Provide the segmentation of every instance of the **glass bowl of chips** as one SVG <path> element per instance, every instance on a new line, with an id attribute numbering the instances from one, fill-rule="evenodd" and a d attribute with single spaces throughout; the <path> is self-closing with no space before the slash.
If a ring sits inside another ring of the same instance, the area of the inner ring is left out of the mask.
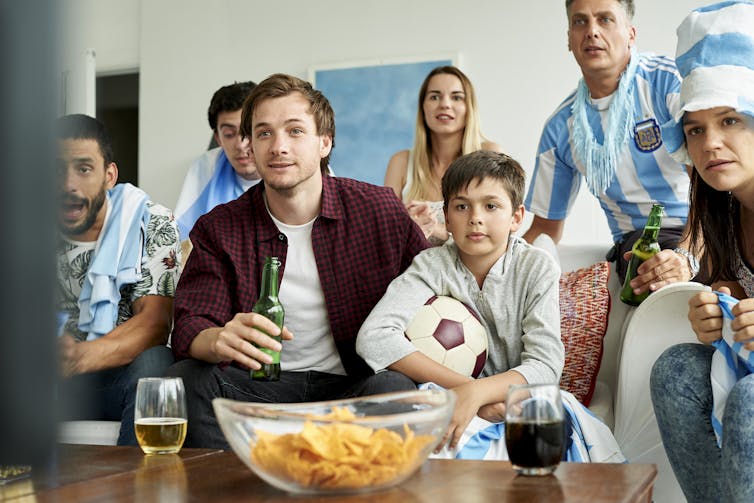
<path id="1" fill-rule="evenodd" d="M 404 481 L 420 467 L 445 434 L 455 405 L 455 394 L 450 391 L 435 389 L 399 392 L 323 402 L 272 404 L 249 403 L 220 398 L 213 399 L 213 405 L 220 427 L 236 455 L 257 475 L 271 485 L 290 493 L 328 494 L 367 492 L 391 487 Z"/>

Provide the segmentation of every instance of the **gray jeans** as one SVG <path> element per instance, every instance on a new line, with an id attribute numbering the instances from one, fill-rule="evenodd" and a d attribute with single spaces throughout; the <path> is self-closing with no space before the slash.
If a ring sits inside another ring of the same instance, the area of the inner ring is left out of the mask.
<path id="1" fill-rule="evenodd" d="M 168 369 L 167 375 L 181 377 L 186 388 L 188 419 L 188 429 L 184 447 L 195 447 L 229 449 L 228 444 L 217 422 L 211 402 L 214 398 L 221 397 L 242 401 L 266 403 L 287 403 L 329 400 L 416 389 L 415 383 L 405 375 L 392 371 L 384 371 L 363 379 L 314 371 L 300 372 L 281 372 L 280 380 L 275 382 L 252 381 L 248 371 L 232 366 L 221 369 L 216 365 L 190 359 L 177 362 Z"/>
<path id="2" fill-rule="evenodd" d="M 712 391 L 709 376 L 713 347 L 700 344 L 680 344 L 667 349 L 656 361 L 652 370 L 650 386 L 653 404 L 664 446 L 674 472 L 689 503 L 698 502 L 754 502 L 754 373 L 738 381 L 727 398 L 723 421 L 723 448 L 718 448 L 711 423 Z"/>

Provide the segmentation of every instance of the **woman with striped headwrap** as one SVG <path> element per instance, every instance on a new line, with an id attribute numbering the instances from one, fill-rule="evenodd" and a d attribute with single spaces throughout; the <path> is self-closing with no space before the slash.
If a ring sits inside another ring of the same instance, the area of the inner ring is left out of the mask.
<path id="1" fill-rule="evenodd" d="M 669 460 L 688 501 L 753 502 L 754 497 L 754 356 L 748 353 L 754 350 L 754 4 L 750 1 L 727 1 L 694 10 L 678 28 L 677 65 L 684 79 L 681 88 L 681 112 L 674 122 L 662 128 L 668 149 L 678 160 L 694 166 L 691 183 L 689 224 L 692 242 L 700 244 L 695 251 L 702 254 L 702 266 L 715 292 L 698 293 L 689 303 L 689 321 L 701 344 L 684 344 L 669 348 L 656 362 L 652 372 L 651 392 L 658 423 Z"/>

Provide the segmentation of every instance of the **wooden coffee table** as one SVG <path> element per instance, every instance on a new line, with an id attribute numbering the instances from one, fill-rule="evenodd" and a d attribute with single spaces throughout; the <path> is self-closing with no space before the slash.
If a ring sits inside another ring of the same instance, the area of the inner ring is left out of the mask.
<path id="1" fill-rule="evenodd" d="M 497 502 L 650 502 L 657 471 L 653 464 L 592 464 L 562 463 L 552 477 L 518 477 L 506 461 L 428 460 L 412 478 L 395 488 L 370 494 L 323 497 L 305 497 L 290 495 L 268 485 L 251 472 L 232 452 L 206 449 L 183 449 L 179 455 L 144 456 L 137 447 L 128 447 L 61 445 L 57 458 L 57 469 L 52 469 L 47 473 L 35 472 L 32 478 L 0 487 L 0 500 L 18 501 L 33 497 L 37 502 L 138 501 L 205 501 L 238 503 L 244 501 L 292 502 L 311 501 L 330 503 L 384 502 L 388 503 Z"/>

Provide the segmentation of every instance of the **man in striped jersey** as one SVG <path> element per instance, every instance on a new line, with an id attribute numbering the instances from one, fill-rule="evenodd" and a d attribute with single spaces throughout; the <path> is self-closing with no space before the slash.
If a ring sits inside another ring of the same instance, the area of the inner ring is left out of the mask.
<path id="1" fill-rule="evenodd" d="M 622 282 L 628 265 L 624 254 L 640 236 L 653 202 L 664 204 L 665 216 L 659 240 L 663 251 L 643 264 L 632 284 L 637 293 L 657 289 L 668 283 L 692 279 L 698 270 L 696 259 L 682 248 L 676 248 L 682 237 L 688 211 L 689 178 L 687 168 L 670 157 L 663 143 L 659 126 L 673 118 L 678 108 L 680 77 L 672 59 L 648 54 L 639 54 L 635 48 L 636 29 L 632 24 L 634 9 L 633 0 L 565 0 L 568 19 L 568 46 L 580 67 L 583 75 L 576 90 L 558 108 L 546 122 L 540 141 L 535 168 L 525 203 L 528 210 L 534 213 L 534 221 L 523 237 L 530 242 L 543 232 L 559 242 L 565 219 L 576 197 L 583 177 L 591 193 L 598 198 L 607 218 L 615 244 L 607 259 L 616 261 L 616 269 Z"/>

